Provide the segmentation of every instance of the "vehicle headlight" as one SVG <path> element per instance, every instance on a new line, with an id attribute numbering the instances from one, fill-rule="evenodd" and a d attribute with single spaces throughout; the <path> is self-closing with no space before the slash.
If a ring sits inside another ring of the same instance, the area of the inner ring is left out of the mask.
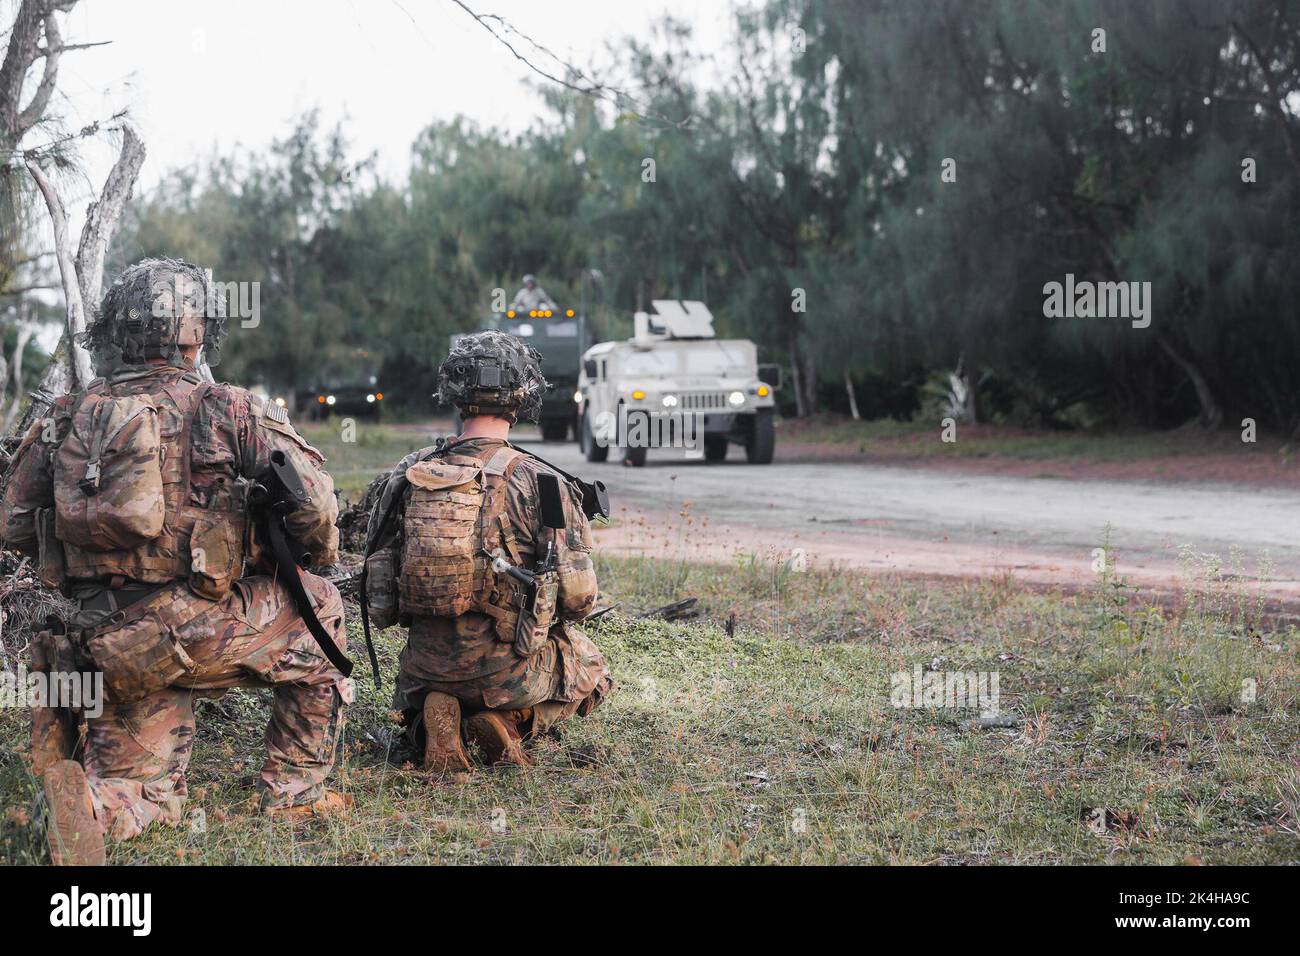
<path id="1" fill-rule="evenodd" d="M 582 400 L 582 393 L 580 390 L 573 393 L 573 399 L 575 403 L 580 403 Z"/>
<path id="2" fill-rule="evenodd" d="M 732 391 L 728 397 L 729 403 L 734 406 L 739 406 L 743 405 L 745 401 L 745 397 L 743 393 L 739 391 Z"/>
<path id="3" fill-rule="evenodd" d="M 336 396 L 332 395 L 328 395 L 326 399 L 326 404 L 333 406 L 336 402 Z"/>
<path id="4" fill-rule="evenodd" d="M 632 391 L 631 395 L 632 399 L 639 401 L 645 399 L 647 393 L 643 390 L 637 389 Z"/>
<path id="5" fill-rule="evenodd" d="M 679 404 L 679 400 L 677 396 L 673 394 L 667 394 L 663 396 L 662 401 L 663 406 L 670 408 L 675 407 Z"/>

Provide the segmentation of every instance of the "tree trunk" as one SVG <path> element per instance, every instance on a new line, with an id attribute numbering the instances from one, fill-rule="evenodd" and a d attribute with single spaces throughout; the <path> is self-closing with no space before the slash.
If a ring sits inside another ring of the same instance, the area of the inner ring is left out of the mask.
<path id="1" fill-rule="evenodd" d="M 1207 429 L 1216 429 L 1223 423 L 1224 413 L 1207 380 L 1193 360 L 1180 354 L 1174 347 L 1163 330 L 1157 329 L 1156 336 L 1157 342 L 1166 353 L 1185 373 L 1193 385 L 1200 407 L 1200 422 Z"/>
<path id="2" fill-rule="evenodd" d="M 844 381 L 848 398 L 851 417 L 855 421 L 860 421 L 861 417 L 859 412 L 854 383 L 850 373 L 847 369 L 844 373 Z"/>
<path id="3" fill-rule="evenodd" d="M 802 381 L 804 392 L 804 403 L 807 415 L 814 415 L 818 408 L 818 398 L 817 393 L 818 379 L 815 358 L 807 352 L 804 356 L 804 365 L 802 377 Z"/>
<path id="4" fill-rule="evenodd" d="M 34 162 L 28 161 L 28 168 L 46 200 L 54 223 L 56 250 L 68 313 L 65 328 L 40 384 L 32 393 L 30 402 L 16 429 L 8 433 L 9 438 L 27 433 L 31 423 L 44 417 L 55 400 L 78 387 L 87 385 L 93 376 L 89 354 L 70 338 L 85 329 L 85 304 L 96 305 L 102 288 L 104 255 L 130 195 L 146 154 L 145 146 L 129 125 L 122 123 L 123 140 L 119 157 L 106 180 L 99 199 L 89 209 L 74 261 L 68 243 L 66 218 L 61 200 Z"/>
<path id="5" fill-rule="evenodd" d="M 796 416 L 802 418 L 809 414 L 807 407 L 803 384 L 804 376 L 802 353 L 798 341 L 798 332 L 795 324 L 790 322 L 787 329 L 787 344 L 792 376 L 792 383 L 796 404 Z"/>
<path id="6" fill-rule="evenodd" d="M 74 374 L 73 384 L 87 385 L 93 377 L 92 363 L 88 352 L 77 343 L 77 338 L 86 328 L 83 295 L 74 260 L 68 241 L 68 219 L 63 203 L 52 185 L 33 160 L 28 159 L 27 167 L 45 199 L 52 222 L 56 255 L 66 303 L 66 320 L 64 339 L 69 342 Z"/>

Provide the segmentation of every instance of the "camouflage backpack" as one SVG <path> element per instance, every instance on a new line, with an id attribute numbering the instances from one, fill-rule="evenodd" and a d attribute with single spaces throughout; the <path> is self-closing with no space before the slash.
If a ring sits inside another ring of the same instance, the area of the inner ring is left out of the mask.
<path id="1" fill-rule="evenodd" d="M 153 539 L 162 533 L 165 515 L 162 471 L 160 426 L 157 409 L 148 396 L 90 393 L 72 415 L 71 429 L 53 458 L 57 536 L 65 542 L 93 551 L 126 550 Z"/>
<path id="2" fill-rule="evenodd" d="M 188 375 L 176 375 L 161 383 L 94 381 L 81 398 L 66 404 L 67 433 L 52 454 L 51 466 L 55 496 L 54 535 L 65 549 L 68 575 L 76 579 L 102 579 L 119 575 L 135 581 L 167 581 L 189 574 L 189 538 L 196 521 L 210 517 L 189 507 L 190 477 L 190 437 L 194 417 L 209 386 Z"/>

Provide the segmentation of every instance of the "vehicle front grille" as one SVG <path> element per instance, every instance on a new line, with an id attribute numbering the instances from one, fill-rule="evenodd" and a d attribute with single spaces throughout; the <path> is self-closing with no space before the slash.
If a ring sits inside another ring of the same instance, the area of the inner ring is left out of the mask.
<path id="1" fill-rule="evenodd" d="M 701 392 L 699 393 L 686 393 L 681 396 L 680 407 L 684 410 L 711 410 L 727 408 L 726 394 L 721 392 Z"/>

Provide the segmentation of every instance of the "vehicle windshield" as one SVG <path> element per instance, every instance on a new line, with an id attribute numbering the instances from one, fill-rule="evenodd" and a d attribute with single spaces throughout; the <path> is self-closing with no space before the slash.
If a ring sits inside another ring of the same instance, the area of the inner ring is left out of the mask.
<path id="1" fill-rule="evenodd" d="M 747 357 L 743 352 L 720 343 L 714 343 L 708 347 L 686 350 L 686 370 L 688 374 L 705 375 L 722 375 L 743 373 L 748 367 Z"/>
<path id="2" fill-rule="evenodd" d="M 665 375 L 672 374 L 677 369 L 676 353 L 665 351 L 635 351 L 623 356 L 621 363 L 623 373 L 629 375 Z"/>

